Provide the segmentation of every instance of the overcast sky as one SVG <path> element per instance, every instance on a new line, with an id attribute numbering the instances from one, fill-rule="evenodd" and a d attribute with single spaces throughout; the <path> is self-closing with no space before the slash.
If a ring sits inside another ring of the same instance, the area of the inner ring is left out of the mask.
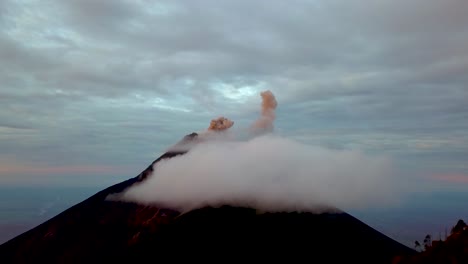
<path id="1" fill-rule="evenodd" d="M 0 0 L 0 185 L 40 183 L 81 184 L 133 177 L 146 167 L 168 147 L 189 133 L 206 129 L 211 119 L 223 115 L 232 119 L 241 127 L 258 118 L 261 90 L 270 89 L 278 100 L 276 132 L 311 144 L 341 149 L 359 149 L 393 156 L 407 180 L 421 186 L 468 186 L 468 0 L 362 0 L 224 1 L 66 0 Z"/>

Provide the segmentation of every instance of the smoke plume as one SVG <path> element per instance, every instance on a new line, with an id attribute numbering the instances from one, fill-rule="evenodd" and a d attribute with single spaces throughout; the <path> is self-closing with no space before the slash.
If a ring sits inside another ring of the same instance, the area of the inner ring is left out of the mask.
<path id="1" fill-rule="evenodd" d="M 273 129 L 273 123 L 275 119 L 275 110 L 277 106 L 277 102 L 275 97 L 273 93 L 271 91 L 267 90 L 268 91 L 261 92 L 260 94 L 262 98 L 261 111 L 261 116 L 258 120 L 257 119 L 253 125 L 254 132 L 255 131 L 272 131 Z"/>
<path id="2" fill-rule="evenodd" d="M 337 207 L 344 210 L 377 205 L 393 201 L 396 188 L 391 179 L 392 168 L 390 159 L 385 157 L 369 156 L 355 150 L 333 150 L 304 144 L 271 134 L 264 134 L 241 141 L 224 133 L 209 133 L 213 131 L 224 131 L 232 126 L 233 122 L 221 116 L 211 121 L 208 132 L 182 141 L 177 147 L 186 149 L 186 154 L 161 161 L 153 165 L 153 174 L 146 180 L 131 187 L 119 196 L 122 200 L 176 209 L 184 212 L 201 207 L 226 205 L 251 207 L 266 211 L 307 211 L 312 212 L 335 211 Z M 272 91 L 261 92 L 262 102 L 261 116 L 253 125 L 254 131 L 267 132 L 272 130 L 277 103 Z"/>
<path id="3" fill-rule="evenodd" d="M 219 117 L 219 118 L 211 120 L 210 124 L 208 128 L 209 131 L 223 131 L 228 129 L 233 126 L 234 122 L 224 117 Z"/>

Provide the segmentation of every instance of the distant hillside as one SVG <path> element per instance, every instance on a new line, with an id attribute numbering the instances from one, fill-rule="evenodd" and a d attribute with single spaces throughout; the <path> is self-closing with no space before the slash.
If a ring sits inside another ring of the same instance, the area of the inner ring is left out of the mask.
<path id="1" fill-rule="evenodd" d="M 426 246 L 423 251 L 415 255 L 402 257 L 399 261 L 395 261 L 395 263 L 402 264 L 434 264 L 439 263 L 462 264 L 468 263 L 468 228 L 463 220 L 459 220 L 452 230 L 451 235 L 445 240 L 439 240 L 433 241 Z"/>

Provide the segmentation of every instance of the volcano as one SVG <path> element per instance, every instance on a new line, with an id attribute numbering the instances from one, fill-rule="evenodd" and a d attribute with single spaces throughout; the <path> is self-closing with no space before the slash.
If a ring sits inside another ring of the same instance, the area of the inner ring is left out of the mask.
<path id="1" fill-rule="evenodd" d="M 216 262 L 256 260 L 266 261 L 277 260 L 292 262 L 304 261 L 324 263 L 391 263 L 395 256 L 412 255 L 414 251 L 382 234 L 345 212 L 329 213 L 266 213 L 250 208 L 228 206 L 206 207 L 181 214 L 173 209 L 145 205 L 108 199 L 110 195 L 121 193 L 132 185 L 143 181 L 153 173 L 153 165 L 164 159 L 169 159 L 185 153 L 184 151 L 168 151 L 137 176 L 103 190 L 36 227 L 16 237 L 0 246 L 0 263 L 127 263 L 189 260 Z M 197 133 L 192 133 L 184 138 L 181 142 L 190 142 L 197 138 Z"/>

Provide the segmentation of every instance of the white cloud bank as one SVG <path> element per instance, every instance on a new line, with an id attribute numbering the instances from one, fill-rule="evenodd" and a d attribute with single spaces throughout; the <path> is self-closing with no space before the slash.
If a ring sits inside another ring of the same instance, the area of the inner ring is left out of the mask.
<path id="1" fill-rule="evenodd" d="M 144 182 L 134 185 L 121 195 L 121 199 L 141 203 L 176 209 L 183 212 L 206 206 L 219 206 L 223 205 L 246 206 L 266 211 L 305 211 L 320 212 L 333 210 L 337 208 L 344 210 L 370 206 L 375 206 L 392 201 L 395 184 L 392 180 L 391 159 L 384 157 L 368 156 L 358 151 L 346 151 L 326 149 L 308 145 L 270 134 L 243 141 L 231 141 L 225 140 L 203 141 L 193 147 L 184 155 L 161 161 L 154 165 L 154 173 Z"/>

